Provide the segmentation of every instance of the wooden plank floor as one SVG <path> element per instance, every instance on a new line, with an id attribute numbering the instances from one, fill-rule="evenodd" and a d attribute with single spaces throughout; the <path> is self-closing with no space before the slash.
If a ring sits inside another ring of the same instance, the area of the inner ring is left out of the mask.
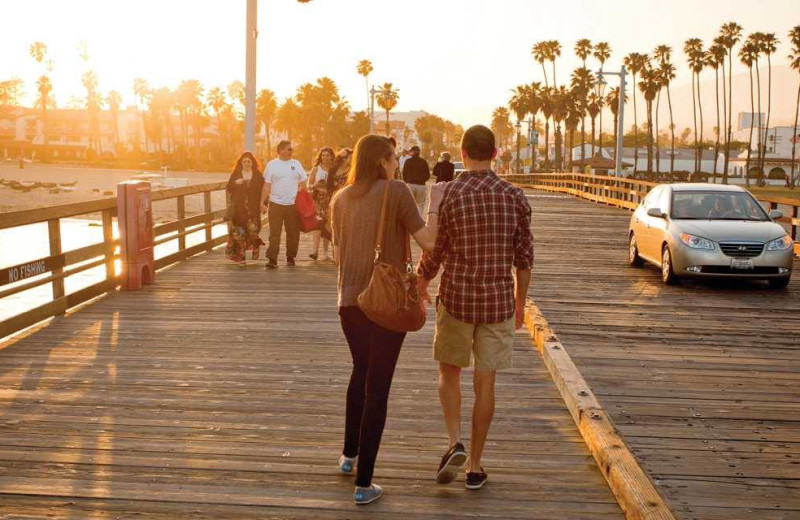
<path id="1" fill-rule="evenodd" d="M 684 519 L 800 519 L 800 265 L 796 262 L 794 279 L 786 291 L 771 291 L 762 285 L 685 282 L 675 287 L 663 287 L 656 267 L 632 268 L 627 267 L 627 227 L 631 213 L 562 195 L 535 193 L 529 198 L 533 206 L 536 259 L 532 296 L 634 452 L 677 514 Z"/>
<path id="2" fill-rule="evenodd" d="M 484 462 L 491 480 L 481 492 L 466 492 L 462 477 L 451 486 L 435 486 L 433 475 L 446 443 L 437 396 L 437 368 L 431 357 L 432 323 L 405 341 L 392 391 L 387 425 L 375 477 L 385 488 L 386 498 L 361 510 L 352 504 L 352 478 L 337 474 L 335 465 L 341 450 L 344 400 L 351 362 L 336 316 L 335 268 L 332 264 L 303 262 L 296 267 L 265 272 L 262 261 L 244 271 L 226 264 L 219 251 L 192 259 L 159 274 L 158 283 L 140 292 L 112 295 L 0 347 L 0 517 L 19 518 L 383 518 L 457 518 L 618 519 L 623 517 L 526 333 L 519 332 L 513 370 L 499 376 L 497 411 Z M 464 379 L 465 426 L 472 384 Z"/>

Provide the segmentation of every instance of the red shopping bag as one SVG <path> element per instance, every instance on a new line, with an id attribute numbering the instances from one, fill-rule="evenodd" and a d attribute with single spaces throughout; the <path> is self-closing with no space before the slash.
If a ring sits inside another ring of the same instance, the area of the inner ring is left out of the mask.
<path id="1" fill-rule="evenodd" d="M 301 231 L 306 232 L 310 232 L 318 229 L 320 222 L 316 216 L 316 211 L 313 199 L 310 193 L 306 191 L 299 191 L 296 197 L 296 201 L 295 203 L 299 218 Z"/>

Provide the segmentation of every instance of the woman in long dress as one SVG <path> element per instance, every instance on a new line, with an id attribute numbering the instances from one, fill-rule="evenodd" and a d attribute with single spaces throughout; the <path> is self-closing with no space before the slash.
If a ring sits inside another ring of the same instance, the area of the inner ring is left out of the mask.
<path id="1" fill-rule="evenodd" d="M 228 220 L 228 238 L 225 257 L 242 267 L 246 266 L 245 254 L 248 250 L 252 250 L 252 260 L 259 259 L 260 247 L 265 244 L 259 235 L 261 228 L 260 198 L 264 182 L 264 178 L 258 163 L 254 156 L 249 152 L 245 152 L 238 158 L 226 188 L 226 216 Z"/>
<path id="2" fill-rule="evenodd" d="M 331 168 L 335 155 L 333 148 L 329 147 L 322 147 L 319 152 L 314 165 L 309 174 L 308 187 L 314 202 L 317 220 L 324 226 L 327 216 L 329 201 L 327 186 L 327 181 L 328 173 Z M 313 246 L 314 252 L 308 256 L 315 261 L 319 258 L 319 251 L 320 241 L 322 241 L 325 260 L 329 260 L 329 247 L 330 243 L 329 236 L 322 236 L 322 228 L 313 232 Z"/>

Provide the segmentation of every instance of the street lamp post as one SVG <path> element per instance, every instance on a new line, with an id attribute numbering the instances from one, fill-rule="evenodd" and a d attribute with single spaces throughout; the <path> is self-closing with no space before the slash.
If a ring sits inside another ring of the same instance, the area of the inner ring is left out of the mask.
<path id="1" fill-rule="evenodd" d="M 376 91 L 374 85 L 373 85 L 369 91 L 370 95 L 370 106 L 369 111 L 370 123 L 369 132 L 370 134 L 374 133 L 374 104 Z"/>
<path id="2" fill-rule="evenodd" d="M 257 27 L 257 0 L 247 0 L 246 43 L 246 75 L 245 98 L 245 140 L 244 147 L 245 151 L 255 152 L 255 109 L 256 87 L 256 42 L 258 34 Z"/>
<path id="3" fill-rule="evenodd" d="M 598 75 L 601 79 L 606 75 L 610 75 L 619 76 L 620 80 L 620 87 L 618 103 L 618 114 L 617 137 L 615 148 L 615 176 L 622 177 L 622 145 L 624 130 L 624 112 L 625 98 L 626 78 L 627 72 L 624 66 L 622 66 L 619 73 L 598 71 Z"/>

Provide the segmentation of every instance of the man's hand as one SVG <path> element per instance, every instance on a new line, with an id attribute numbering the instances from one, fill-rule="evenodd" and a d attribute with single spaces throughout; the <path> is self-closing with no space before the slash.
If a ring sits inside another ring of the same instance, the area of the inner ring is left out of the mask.
<path id="1" fill-rule="evenodd" d="M 420 276 L 417 281 L 417 290 L 420 297 L 424 301 L 430 304 L 432 303 L 431 297 L 428 291 L 428 288 L 430 284 L 430 280 L 425 279 L 423 276 Z"/>
<path id="2" fill-rule="evenodd" d="M 515 302 L 515 330 L 519 330 L 523 326 L 524 322 L 525 314 L 525 302 Z"/>
<path id="3" fill-rule="evenodd" d="M 261 213 L 263 214 L 267 214 L 268 210 L 268 208 L 266 204 L 264 203 L 262 203 L 260 207 Z"/>
<path id="4" fill-rule="evenodd" d="M 440 182 L 432 185 L 430 195 L 430 201 L 429 212 L 438 212 L 444 193 L 447 182 Z"/>

